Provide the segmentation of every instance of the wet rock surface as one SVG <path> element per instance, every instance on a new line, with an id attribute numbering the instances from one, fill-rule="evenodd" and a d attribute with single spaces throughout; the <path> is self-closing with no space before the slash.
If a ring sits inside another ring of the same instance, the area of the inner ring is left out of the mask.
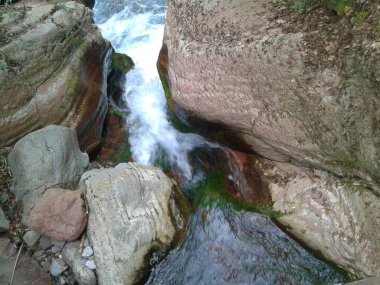
<path id="1" fill-rule="evenodd" d="M 216 124 L 228 133 L 246 144 L 249 148 L 267 158 L 277 161 L 292 161 L 331 172 L 340 176 L 361 177 L 378 195 L 380 191 L 379 161 L 380 155 L 377 141 L 380 136 L 380 119 L 379 80 L 377 64 L 380 58 L 379 35 L 375 33 L 380 7 L 369 2 L 352 1 L 351 13 L 338 15 L 323 7 L 323 1 L 306 1 L 304 12 L 297 12 L 289 8 L 286 1 L 243 1 L 239 0 L 225 1 L 169 1 L 164 41 L 158 62 L 159 70 L 167 79 L 171 97 L 178 114 Z M 363 27 L 351 21 L 360 11 L 366 15 Z"/>
<path id="2" fill-rule="evenodd" d="M 120 164 L 114 168 L 87 171 L 82 177 L 80 185 L 86 196 L 89 208 L 89 219 L 87 231 L 88 236 L 94 250 L 95 264 L 85 263 L 90 267 L 95 265 L 99 284 L 132 284 L 146 278 L 145 270 L 149 269 L 149 259 L 153 253 L 164 254 L 170 247 L 179 233 L 184 231 L 186 223 L 186 209 L 183 208 L 186 204 L 173 181 L 164 175 L 162 171 L 156 168 L 129 163 L 130 164 Z"/>
<path id="3" fill-rule="evenodd" d="M 237 211 L 225 202 L 215 202 L 205 199 L 197 209 L 191 220 L 184 241 L 178 249 L 172 252 L 159 264 L 154 268 L 147 284 L 267 284 L 279 285 L 334 284 L 338 283 L 344 279 L 327 265 L 313 258 L 310 254 L 273 224 L 269 218 L 262 215 L 243 211 Z"/>
<path id="4" fill-rule="evenodd" d="M 92 24 L 93 16 L 90 10 L 81 4 L 74 1 L 54 4 L 43 1 L 21 1 L 7 8 L 1 9 L 0 34 L 0 91 L 2 95 L 0 99 L 0 107 L 2 111 L 0 117 L 0 147 L 11 145 L 21 137 L 32 131 L 51 124 L 58 124 L 74 128 L 78 134 L 81 148 L 91 152 L 99 143 L 105 115 L 107 111 L 106 84 L 107 68 L 105 59 L 110 56 L 110 45 L 101 36 L 97 28 Z"/>
<path id="5" fill-rule="evenodd" d="M 239 192 L 243 185 L 245 192 L 239 194 L 247 202 L 260 200 L 260 192 L 255 191 L 256 181 L 250 182 L 248 178 L 255 177 L 260 181 L 261 187 L 267 190 L 271 197 L 273 210 L 280 214 L 277 218 L 292 234 L 311 248 L 320 252 L 326 258 L 352 274 L 363 278 L 379 274 L 380 254 L 380 235 L 379 231 L 380 223 L 380 199 L 359 181 L 353 181 L 349 179 L 342 179 L 326 172 L 299 167 L 286 163 L 276 163 L 258 156 L 235 152 L 231 152 L 229 164 L 236 164 L 230 166 L 231 179 Z"/>

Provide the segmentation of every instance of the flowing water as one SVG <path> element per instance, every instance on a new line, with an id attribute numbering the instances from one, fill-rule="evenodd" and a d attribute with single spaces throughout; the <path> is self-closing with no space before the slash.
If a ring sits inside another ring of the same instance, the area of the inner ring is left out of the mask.
<path id="1" fill-rule="evenodd" d="M 215 180 L 207 179 L 185 193 L 192 202 L 193 212 L 184 240 L 152 269 L 150 276 L 146 276 L 147 284 L 293 284 L 335 284 L 342 280 L 342 276 L 326 264 L 316 259 L 278 228 L 268 217 L 241 209 L 235 207 L 218 193 L 223 187 L 222 178 Z M 163 154 L 173 167 L 178 169 L 186 180 L 194 182 L 199 175 L 202 162 L 192 163 L 193 167 L 189 161 L 189 154 L 195 149 L 211 149 L 216 146 L 209 143 L 197 134 L 182 134 L 172 127 L 168 119 L 165 97 L 156 69 L 156 61 L 162 41 L 167 4 L 166 0 L 98 0 L 94 6 L 95 20 L 105 38 L 109 39 L 117 52 L 129 55 L 135 63 L 135 68 L 127 74 L 124 98 L 129 110 L 126 118 L 129 130 L 129 139 L 133 159 L 143 164 L 154 164 L 160 154 Z"/>

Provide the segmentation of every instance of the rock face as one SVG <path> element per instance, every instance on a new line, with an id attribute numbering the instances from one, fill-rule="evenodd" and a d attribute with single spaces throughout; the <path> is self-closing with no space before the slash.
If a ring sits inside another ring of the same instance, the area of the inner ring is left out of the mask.
<path id="1" fill-rule="evenodd" d="M 354 24 L 359 11 L 354 10 L 351 15 L 334 15 L 318 1 L 317 6 L 310 10 L 297 14 L 286 5 L 287 1 L 271 2 L 264 0 L 247 1 L 243 0 L 199 0 L 191 1 L 179 0 L 169 2 L 164 43 L 158 63 L 159 71 L 165 74 L 169 84 L 171 97 L 179 113 L 221 126 L 248 145 L 250 149 L 270 159 L 278 161 L 295 161 L 304 165 L 326 170 L 341 176 L 361 177 L 376 193 L 380 195 L 380 149 L 378 143 L 380 135 L 380 99 L 379 95 L 380 75 L 377 63 L 380 59 L 380 34 L 373 27 L 364 25 L 379 18 L 380 8 L 368 9 L 366 21 Z"/>
<path id="2" fill-rule="evenodd" d="M 37 232 L 58 240 L 65 241 L 71 241 L 77 239 L 83 232 L 87 224 L 87 218 L 85 202 L 80 191 L 75 191 L 63 189 L 57 189 L 53 188 L 47 190 L 41 198 L 37 201 L 30 214 L 27 225 L 31 229 Z"/>
<path id="3" fill-rule="evenodd" d="M 246 201 L 256 201 L 260 199 L 261 193 L 255 190 L 256 184 L 260 183 L 262 188 L 266 189 L 270 192 L 273 202 L 273 209 L 281 214 L 278 221 L 285 226 L 296 237 L 306 243 L 309 247 L 322 253 L 324 257 L 353 274 L 363 277 L 380 274 L 380 234 L 379 230 L 380 224 L 380 198 L 367 189 L 361 181 L 348 179 L 339 179 L 335 176 L 319 170 L 312 170 L 294 166 L 288 163 L 273 162 L 259 156 L 235 152 L 230 157 L 230 163 L 234 162 L 236 165 L 230 169 L 233 182 L 239 186 L 243 185 L 246 192 L 242 194 Z M 256 177 L 253 183 L 246 178 Z M 250 200 L 245 196 L 251 195 Z"/>
<path id="4" fill-rule="evenodd" d="M 42 196 L 46 189 L 59 186 L 69 186 L 83 173 L 87 166 L 89 161 L 88 155 L 80 152 L 78 142 L 75 131 L 68 128 L 52 125 L 36 131 L 29 134 L 17 142 L 8 157 L 8 161 L 9 167 L 14 177 L 12 190 L 15 194 L 17 201 L 22 202 L 24 210 L 23 217 L 24 224 L 27 222 L 27 218 L 36 201 Z"/>
<path id="5" fill-rule="evenodd" d="M 87 171 L 81 178 L 81 188 L 85 193 L 89 208 L 89 220 L 87 232 L 90 241 L 93 246 L 99 285 L 112 284 L 134 284 L 144 278 L 144 272 L 149 265 L 149 260 L 154 252 L 161 254 L 165 253 L 173 242 L 184 230 L 187 218 L 186 213 L 179 211 L 187 208 L 184 199 L 175 184 L 158 169 L 151 167 L 140 166 L 132 163 L 120 164 L 114 168 Z"/>
<path id="6" fill-rule="evenodd" d="M 92 12 L 84 6 L 74 1 L 56 4 L 48 4 L 44 1 L 21 1 L 10 8 L 1 10 L 0 20 L 0 91 L 2 95 L 0 99 L 0 147 L 10 145 L 30 132 L 50 124 L 57 124 L 74 128 L 77 132 L 81 147 L 89 152 L 95 148 L 99 142 L 108 105 L 106 95 L 106 78 L 108 74 L 106 62 L 111 50 L 110 44 L 103 39 L 97 28 L 93 25 Z"/>

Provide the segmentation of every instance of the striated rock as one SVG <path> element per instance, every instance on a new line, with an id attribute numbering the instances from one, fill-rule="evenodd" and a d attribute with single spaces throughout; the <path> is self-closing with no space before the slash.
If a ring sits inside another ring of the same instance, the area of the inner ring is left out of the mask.
<path id="1" fill-rule="evenodd" d="M 88 155 L 80 152 L 78 143 L 75 132 L 71 129 L 52 125 L 31 133 L 19 140 L 14 147 L 8 158 L 9 167 L 14 177 L 12 188 L 18 202 L 23 202 L 23 222 L 26 223 L 28 215 L 36 202 L 42 196 L 46 189 L 56 186 L 72 186 L 73 182 L 83 173 L 88 164 L 89 160 Z"/>
<path id="2" fill-rule="evenodd" d="M 170 94 L 178 115 L 187 115 L 187 119 L 193 119 L 215 124 L 219 128 L 223 127 L 234 140 L 230 142 L 233 147 L 241 150 L 243 145 L 267 158 L 278 161 L 293 161 L 316 168 L 326 170 L 340 176 L 360 177 L 378 194 L 380 194 L 380 149 L 378 144 L 380 115 L 379 74 L 380 49 L 373 48 L 377 38 L 374 26 L 361 28 L 351 22 L 347 16 L 332 15 L 321 1 L 308 1 L 306 5 L 316 5 L 313 9 L 297 13 L 288 6 L 286 1 L 199 0 L 189 1 L 169 1 L 164 42 L 158 62 L 159 70 L 166 80 L 170 89 Z M 372 9 L 367 6 L 366 14 L 375 24 L 380 14 L 380 8 Z M 335 46 L 325 51 L 325 43 L 331 43 Z M 242 142 L 236 145 L 237 138 Z"/>
<path id="3" fill-rule="evenodd" d="M 37 202 L 30 213 L 27 224 L 30 229 L 58 240 L 72 241 L 78 238 L 83 232 L 87 224 L 87 218 L 85 202 L 80 191 L 75 191 L 63 189 L 57 189 L 53 188 L 46 191 L 42 197 Z"/>
<path id="4" fill-rule="evenodd" d="M 51 285 L 51 280 L 49 275 L 45 273 L 39 265 L 27 254 L 25 252 L 21 253 L 21 254 L 17 264 L 17 268 L 14 277 L 13 284 L 22 285 Z M 8 239 L 0 236 L 0 284 L 9 284 L 12 276 L 12 273 L 17 256 L 18 250 L 14 245 L 10 243 Z"/>
<path id="5" fill-rule="evenodd" d="M 149 259 L 154 252 L 165 253 L 173 242 L 183 233 L 187 219 L 187 208 L 184 198 L 173 181 L 163 174 L 161 170 L 152 167 L 142 166 L 132 163 L 120 164 L 114 168 L 102 169 L 88 171 L 82 176 L 80 186 L 86 196 L 89 208 L 89 221 L 87 229 L 88 236 L 94 251 L 98 280 L 100 285 L 125 284 L 134 284 L 146 276 L 143 272 L 148 269 Z"/>
<path id="6" fill-rule="evenodd" d="M 102 131 L 103 123 L 108 106 L 106 94 L 106 83 L 108 72 L 108 60 L 111 50 L 110 44 L 103 39 L 98 29 L 93 23 L 93 16 L 91 11 L 83 5 L 74 1 L 56 4 L 50 4 L 45 1 L 22 1 L 12 6 L 12 13 L 8 13 L 6 9 L 1 9 L 0 22 L 1 39 L 0 44 L 0 104 L 0 147 L 10 145 L 28 133 L 47 125 L 58 124 L 75 129 L 78 135 L 81 147 L 89 152 L 98 145 Z"/>
<path id="7" fill-rule="evenodd" d="M 281 214 L 277 221 L 284 225 L 295 236 L 314 250 L 321 252 L 325 258 L 332 261 L 342 268 L 357 276 L 363 277 L 376 275 L 380 275 L 380 198 L 375 195 L 359 181 L 338 178 L 323 171 L 314 170 L 298 167 L 285 163 L 273 162 L 254 155 L 234 154 L 235 157 L 239 156 L 240 160 L 234 159 L 235 163 L 245 163 L 241 165 L 236 165 L 232 170 L 241 169 L 248 166 L 251 170 L 245 169 L 245 176 L 232 173 L 235 183 L 254 190 L 244 177 L 257 176 L 263 188 L 268 190 L 273 201 L 273 209 Z M 260 198 L 260 193 L 252 190 L 252 202 Z M 249 191 L 244 194 L 248 195 Z"/>
<path id="8" fill-rule="evenodd" d="M 96 285 L 97 283 L 95 273 L 91 270 L 86 267 L 85 262 L 81 257 L 79 250 L 80 242 L 71 242 L 66 244 L 62 252 L 63 258 L 69 265 L 73 271 L 75 277 L 77 282 L 81 285 Z"/>
<path id="9" fill-rule="evenodd" d="M 4 213 L 2 209 L 0 207 L 0 233 L 5 232 L 9 229 L 9 222 Z"/>

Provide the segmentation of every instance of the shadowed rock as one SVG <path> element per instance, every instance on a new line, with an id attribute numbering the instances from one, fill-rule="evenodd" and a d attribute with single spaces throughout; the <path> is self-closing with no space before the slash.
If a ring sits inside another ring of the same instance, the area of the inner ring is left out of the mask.
<path id="1" fill-rule="evenodd" d="M 22 1 L 12 6 L 12 12 L 8 13 L 6 9 L 0 10 L 0 30 L 2 31 L 0 45 L 0 107 L 2 111 L 0 115 L 0 147 L 10 145 L 30 132 L 50 124 L 58 124 L 74 128 L 77 132 L 82 149 L 89 151 L 93 150 L 99 142 L 108 105 L 106 94 L 106 80 L 108 67 L 105 60 L 110 54 L 110 44 L 103 39 L 99 31 L 93 24 L 93 16 L 91 11 L 84 6 L 74 1 L 56 4 L 49 4 L 43 1 Z"/>

